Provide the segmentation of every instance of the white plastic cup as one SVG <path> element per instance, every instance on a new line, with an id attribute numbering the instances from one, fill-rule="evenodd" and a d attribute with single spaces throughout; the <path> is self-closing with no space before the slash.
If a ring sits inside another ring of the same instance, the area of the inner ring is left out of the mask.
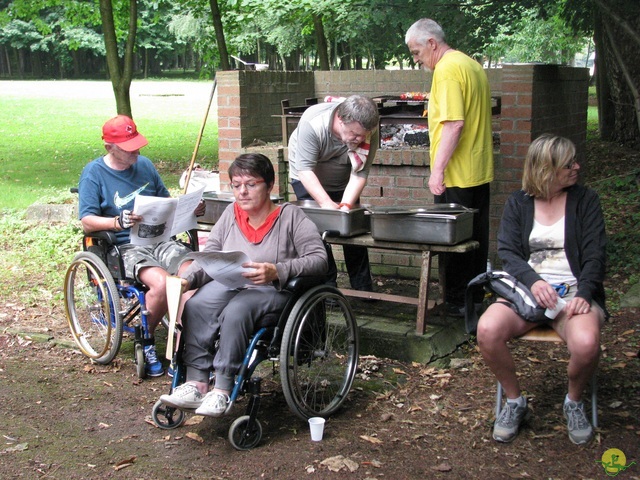
<path id="1" fill-rule="evenodd" d="M 545 312 L 545 316 L 551 320 L 555 319 L 565 306 L 566 305 L 566 301 L 562 298 L 558 297 L 557 302 L 555 309 L 546 309 Z"/>
<path id="2" fill-rule="evenodd" d="M 310 428 L 311 440 L 314 441 L 321 441 L 323 437 L 324 426 L 325 424 L 325 419 L 321 417 L 313 417 L 308 420 Z"/>

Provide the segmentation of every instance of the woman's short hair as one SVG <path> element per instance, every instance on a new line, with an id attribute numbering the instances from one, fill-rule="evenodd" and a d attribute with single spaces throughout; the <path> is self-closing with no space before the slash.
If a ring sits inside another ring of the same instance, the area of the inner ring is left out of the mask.
<path id="1" fill-rule="evenodd" d="M 362 95 L 351 95 L 339 104 L 336 110 L 336 115 L 346 124 L 356 122 L 360 123 L 365 130 L 370 131 L 377 129 L 379 121 L 379 115 L 377 105 L 369 98 Z"/>
<path id="2" fill-rule="evenodd" d="M 231 179 L 235 176 L 240 176 L 244 175 L 262 178 L 270 188 L 275 182 L 275 174 L 272 162 L 269 158 L 262 154 L 258 153 L 245 153 L 238 156 L 232 163 L 228 170 L 229 178 Z"/>
<path id="3" fill-rule="evenodd" d="M 405 43 L 407 44 L 412 40 L 420 45 L 426 45 L 431 37 L 438 43 L 445 43 L 445 34 L 442 28 L 438 23 L 431 19 L 424 18 L 415 22 L 407 31 L 405 37 Z"/>
<path id="4" fill-rule="evenodd" d="M 533 197 L 548 198 L 550 193 L 550 188 L 557 175 L 557 171 L 570 163 L 575 156 L 576 152 L 576 148 L 572 141 L 564 137 L 558 136 L 551 134 L 543 134 L 534 140 L 529 147 L 525 160 L 522 182 L 522 190 Z"/>

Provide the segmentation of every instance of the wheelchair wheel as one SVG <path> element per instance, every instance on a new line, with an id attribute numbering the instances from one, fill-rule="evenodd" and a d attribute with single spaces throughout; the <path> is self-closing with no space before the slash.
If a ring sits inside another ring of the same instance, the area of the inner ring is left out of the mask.
<path id="1" fill-rule="evenodd" d="M 284 396 L 291 410 L 300 418 L 304 420 L 314 416 L 329 416 L 339 408 L 344 401 L 352 385 L 357 368 L 358 356 L 358 333 L 356 321 L 350 306 L 345 297 L 334 287 L 322 285 L 310 290 L 300 297 L 294 306 L 288 318 L 283 334 L 280 353 L 280 373 Z"/>
<path id="2" fill-rule="evenodd" d="M 80 350 L 93 361 L 102 364 L 108 364 L 117 354 L 121 345 L 123 326 L 122 319 L 120 313 L 120 299 L 117 287 L 107 267 L 97 255 L 87 251 L 76 254 L 66 273 L 64 292 L 66 314 L 73 337 Z"/>
<path id="3" fill-rule="evenodd" d="M 144 348 L 142 344 L 136 343 L 134 347 L 135 361 L 136 367 L 136 371 L 138 378 L 143 379 L 146 377 L 145 363 Z"/>
<path id="4" fill-rule="evenodd" d="M 251 428 L 249 424 L 250 417 L 249 415 L 245 415 L 236 419 L 229 428 L 228 438 L 233 447 L 242 451 L 251 449 L 258 445 L 262 437 L 262 427 L 260 423 L 257 419 L 254 420 L 254 424 Z"/>
<path id="5" fill-rule="evenodd" d="M 182 411 L 173 407 L 169 407 L 158 400 L 154 405 L 152 411 L 152 418 L 155 425 L 162 429 L 173 429 L 179 427 L 184 421 L 185 417 L 185 413 Z"/>

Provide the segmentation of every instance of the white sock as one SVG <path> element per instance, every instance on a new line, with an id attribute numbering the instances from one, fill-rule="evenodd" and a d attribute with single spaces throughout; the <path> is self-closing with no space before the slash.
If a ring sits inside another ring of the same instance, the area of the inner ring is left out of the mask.
<path id="1" fill-rule="evenodd" d="M 507 402 L 513 404 L 515 404 L 520 407 L 525 407 L 527 403 L 525 397 L 521 395 L 515 399 L 507 398 Z"/>
<path id="2" fill-rule="evenodd" d="M 580 403 L 579 401 L 575 401 L 571 399 L 570 398 L 568 392 L 565 397 L 564 404 L 565 405 L 569 402 Z"/>

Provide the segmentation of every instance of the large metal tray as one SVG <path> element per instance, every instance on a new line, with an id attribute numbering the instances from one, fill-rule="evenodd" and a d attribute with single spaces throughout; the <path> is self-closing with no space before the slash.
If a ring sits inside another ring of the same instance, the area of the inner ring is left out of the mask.
<path id="1" fill-rule="evenodd" d="M 457 204 L 435 204 L 426 206 L 408 206 L 376 207 L 371 210 L 371 235 L 374 240 L 395 241 L 395 242 L 433 244 L 453 245 L 472 238 L 474 210 Z"/>
<path id="2" fill-rule="evenodd" d="M 210 224 L 215 224 L 229 204 L 234 202 L 236 200 L 232 192 L 217 192 L 212 191 L 208 192 L 204 192 L 202 197 L 205 202 L 205 214 L 197 219 L 199 223 Z M 281 196 L 271 195 L 271 200 L 275 203 L 279 203 L 283 200 Z"/>
<path id="3" fill-rule="evenodd" d="M 290 203 L 298 206 L 304 210 L 307 215 L 316 225 L 320 233 L 327 231 L 336 232 L 341 236 L 346 237 L 354 236 L 370 232 L 370 216 L 366 208 L 358 206 L 348 211 L 321 208 L 314 200 L 298 200 Z"/>

